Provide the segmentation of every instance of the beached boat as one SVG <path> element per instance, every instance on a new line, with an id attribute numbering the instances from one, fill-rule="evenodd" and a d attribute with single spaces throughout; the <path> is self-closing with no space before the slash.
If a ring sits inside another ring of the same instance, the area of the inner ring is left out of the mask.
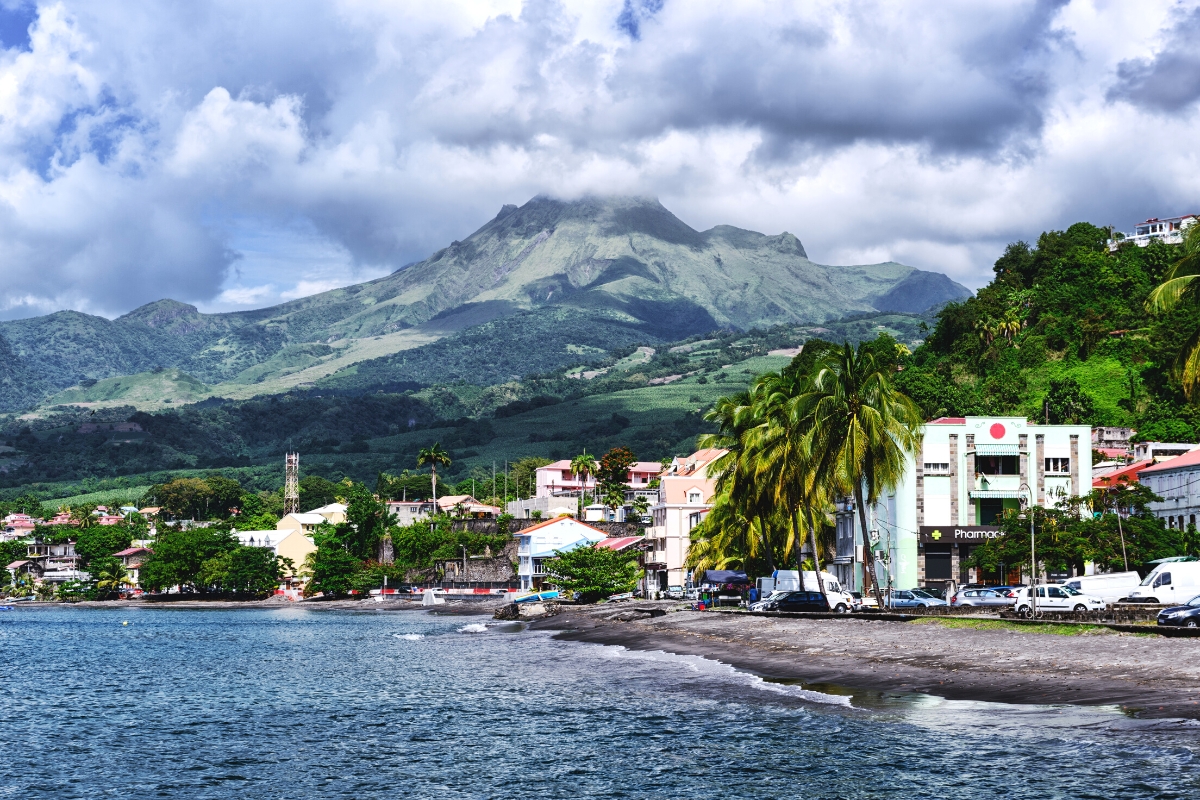
<path id="1" fill-rule="evenodd" d="M 539 602 L 559 598 L 560 592 L 556 590 L 538 592 L 518 597 L 513 600 L 514 603 L 533 602 Z"/>

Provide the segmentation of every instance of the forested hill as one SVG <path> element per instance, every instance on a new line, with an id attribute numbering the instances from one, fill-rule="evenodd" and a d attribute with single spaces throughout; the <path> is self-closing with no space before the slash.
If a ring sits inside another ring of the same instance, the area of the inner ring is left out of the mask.
<path id="1" fill-rule="evenodd" d="M 1105 229 L 1079 222 L 1064 231 L 1044 232 L 1033 246 L 1021 241 L 1010 245 L 994 265 L 995 279 L 973 298 L 944 307 L 927 341 L 913 353 L 899 378 L 899 385 L 919 403 L 927 416 L 978 414 L 1022 414 L 1041 420 L 1048 411 L 1050 421 L 1134 426 L 1144 440 L 1195 441 L 1200 437 L 1200 414 L 1186 402 L 1171 368 L 1184 340 L 1200 323 L 1200 309 L 1189 303 L 1166 315 L 1153 315 L 1145 310 L 1146 298 L 1181 254 L 1181 246 L 1155 243 L 1143 249 L 1129 244 L 1110 254 Z"/>

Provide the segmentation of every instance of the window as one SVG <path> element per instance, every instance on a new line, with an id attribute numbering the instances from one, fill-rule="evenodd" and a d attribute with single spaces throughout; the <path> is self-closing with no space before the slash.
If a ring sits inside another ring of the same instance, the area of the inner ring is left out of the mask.
<path id="1" fill-rule="evenodd" d="M 1171 585 L 1171 574 L 1168 572 L 1162 572 L 1154 583 L 1155 587 Z"/>
<path id="2" fill-rule="evenodd" d="M 1049 590 L 1049 596 L 1053 598 L 1063 599 L 1067 599 L 1068 595 L 1061 589 L 1056 587 L 1051 587 Z"/>
<path id="3" fill-rule="evenodd" d="M 948 475 L 950 470 L 950 466 L 948 462 L 924 462 L 924 471 L 927 474 L 942 475 Z"/>
<path id="4" fill-rule="evenodd" d="M 984 475 L 1019 475 L 1019 456 L 976 456 L 976 471 Z"/>
<path id="5" fill-rule="evenodd" d="M 688 492 L 688 504 L 697 504 L 701 503 L 702 499 L 701 493 L 697 490 L 693 490 Z"/>
<path id="6" fill-rule="evenodd" d="M 1053 474 L 1070 474 L 1070 458 L 1058 457 L 1049 457 L 1045 459 L 1045 472 Z"/>

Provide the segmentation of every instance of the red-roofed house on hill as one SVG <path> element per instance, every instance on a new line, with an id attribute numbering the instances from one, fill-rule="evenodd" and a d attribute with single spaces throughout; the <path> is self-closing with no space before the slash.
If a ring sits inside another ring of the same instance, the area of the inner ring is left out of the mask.
<path id="1" fill-rule="evenodd" d="M 1197 516 L 1200 512 L 1200 448 L 1166 461 L 1143 468 L 1139 473 L 1140 482 L 1164 500 L 1150 504 L 1151 511 L 1157 516 L 1165 520 L 1168 528 L 1183 529 L 1197 524 Z"/>

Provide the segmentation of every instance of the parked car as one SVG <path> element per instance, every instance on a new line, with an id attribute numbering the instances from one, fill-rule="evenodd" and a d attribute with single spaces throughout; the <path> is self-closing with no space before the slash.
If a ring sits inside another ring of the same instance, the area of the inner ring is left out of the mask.
<path id="1" fill-rule="evenodd" d="M 1100 598 L 1079 593 L 1062 585 L 1052 584 L 1038 586 L 1033 588 L 1027 587 L 1020 589 L 1016 594 L 1014 605 L 1016 611 L 1019 615 L 1028 616 L 1032 613 L 1033 597 L 1032 593 L 1036 588 L 1036 605 L 1039 612 L 1048 611 L 1061 612 L 1103 610 L 1106 606 L 1105 602 Z"/>
<path id="2" fill-rule="evenodd" d="M 929 587 L 925 587 L 919 590 L 912 590 L 915 592 L 919 592 L 924 595 L 943 600 L 947 600 L 946 595 L 946 588 Z"/>
<path id="3" fill-rule="evenodd" d="M 1200 627 L 1200 595 L 1192 598 L 1184 605 L 1171 607 L 1161 610 L 1157 618 L 1157 625 L 1180 626 L 1190 628 Z"/>
<path id="4" fill-rule="evenodd" d="M 852 609 L 847 597 L 838 593 L 829 593 L 826 600 L 819 592 L 799 591 L 776 591 L 764 600 L 750 606 L 750 610 L 759 611 L 790 611 L 847 613 Z"/>
<path id="5" fill-rule="evenodd" d="M 669 586 L 666 591 L 666 598 L 670 600 L 683 600 L 685 597 L 684 588 L 681 586 Z"/>
<path id="6" fill-rule="evenodd" d="M 951 597 L 950 605 L 958 607 L 1007 607 L 1013 604 L 1014 598 L 1010 598 L 1006 593 L 1002 593 L 988 589 L 969 589 L 964 591 L 960 591 Z"/>
<path id="7" fill-rule="evenodd" d="M 907 608 L 941 606 L 948 605 L 945 601 L 928 594 L 924 590 L 893 590 L 890 597 L 890 608 Z"/>

